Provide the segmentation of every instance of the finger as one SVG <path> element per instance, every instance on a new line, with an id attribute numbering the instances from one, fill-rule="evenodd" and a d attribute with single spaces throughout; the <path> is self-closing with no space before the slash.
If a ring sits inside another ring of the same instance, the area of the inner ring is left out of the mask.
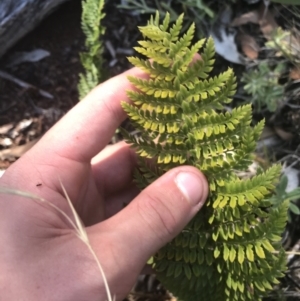
<path id="1" fill-rule="evenodd" d="M 127 206 L 140 192 L 140 190 L 134 184 L 130 184 L 127 188 L 112 195 L 108 198 L 105 201 L 105 219 L 107 219 L 113 216 L 119 212 Z"/>
<path id="2" fill-rule="evenodd" d="M 112 194 L 115 194 L 129 186 L 132 182 L 134 169 L 136 168 L 137 162 L 137 157 L 134 151 L 129 145 L 124 142 L 121 142 L 116 144 L 107 146 L 106 148 L 95 157 L 94 157 L 92 161 L 93 175 L 100 194 L 106 197 Z"/>
<path id="3" fill-rule="evenodd" d="M 146 77 L 145 73 L 137 68 L 132 69 L 106 81 L 94 89 L 53 127 L 41 140 L 45 143 L 40 143 L 36 146 L 42 146 L 47 145 L 46 153 L 50 152 L 76 161 L 88 162 L 108 144 L 116 129 L 127 116 L 121 106 L 121 101 L 129 101 L 125 90 L 134 89 L 126 77 L 129 76 Z"/>
<path id="4" fill-rule="evenodd" d="M 97 237 L 104 233 L 109 237 L 110 243 L 114 247 L 109 251 L 117 254 L 122 254 L 122 258 L 116 264 L 118 267 L 118 271 L 134 269 L 133 270 L 141 269 L 149 257 L 177 235 L 198 211 L 202 206 L 208 194 L 208 185 L 203 175 L 196 168 L 188 166 L 184 166 L 173 169 L 165 174 L 149 186 L 142 192 L 125 208 L 115 216 L 104 222 L 94 226 L 90 229 L 95 248 L 101 255 L 103 241 L 97 241 Z"/>

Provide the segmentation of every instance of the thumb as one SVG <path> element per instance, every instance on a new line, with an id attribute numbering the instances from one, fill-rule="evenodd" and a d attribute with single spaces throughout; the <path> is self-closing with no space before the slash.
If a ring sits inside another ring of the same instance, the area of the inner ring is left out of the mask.
<path id="1" fill-rule="evenodd" d="M 186 166 L 171 170 L 145 189 L 132 203 L 132 208 L 128 208 L 128 212 L 124 212 L 124 214 L 135 214 L 136 220 L 132 222 L 137 224 L 138 230 L 136 230 L 138 238 L 140 230 L 143 235 L 139 240 L 143 239 L 145 244 L 145 250 L 143 250 L 147 258 L 154 253 L 177 235 L 198 212 L 206 200 L 208 192 L 208 186 L 205 178 L 199 170 L 193 167 Z"/>
<path id="2" fill-rule="evenodd" d="M 144 190 L 125 208 L 113 217 L 106 221 L 107 224 L 105 228 L 109 227 L 114 234 L 114 238 L 118 237 L 118 244 L 128 261 L 133 260 L 132 264 L 136 267 L 138 266 L 143 267 L 145 263 L 154 253 L 168 242 L 174 238 L 195 215 L 203 205 L 208 195 L 208 187 L 207 182 L 203 174 L 196 168 L 189 166 L 183 166 L 172 169 L 155 181 Z"/>

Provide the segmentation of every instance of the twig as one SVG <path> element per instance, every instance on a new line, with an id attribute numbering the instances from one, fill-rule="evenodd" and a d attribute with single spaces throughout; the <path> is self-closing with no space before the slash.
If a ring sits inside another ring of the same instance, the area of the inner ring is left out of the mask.
<path id="1" fill-rule="evenodd" d="M 39 138 L 38 138 L 23 145 L 19 145 L 8 149 L 1 150 L 0 153 L 0 159 L 3 160 L 8 160 L 11 158 L 19 158 L 33 146 L 38 142 Z"/>
<path id="2" fill-rule="evenodd" d="M 289 263 L 292 259 L 293 259 L 295 255 L 300 255 L 298 251 L 300 250 L 300 240 L 298 240 L 294 246 L 293 245 L 292 251 L 288 252 L 285 252 L 289 255 L 287 259 Z"/>
<path id="3" fill-rule="evenodd" d="M 47 98 L 52 99 L 54 98 L 54 96 L 46 91 L 45 91 L 34 86 L 19 79 L 11 75 L 4 71 L 1 71 L 0 69 L 0 77 L 2 77 L 4 79 L 11 81 L 24 88 L 29 89 L 33 89 L 38 91 L 40 95 L 41 95 Z"/>
<path id="4" fill-rule="evenodd" d="M 289 281 L 291 281 L 299 290 L 300 288 L 300 287 L 298 283 L 292 278 L 294 277 L 291 277 L 291 276 L 287 274 L 286 277 Z"/>

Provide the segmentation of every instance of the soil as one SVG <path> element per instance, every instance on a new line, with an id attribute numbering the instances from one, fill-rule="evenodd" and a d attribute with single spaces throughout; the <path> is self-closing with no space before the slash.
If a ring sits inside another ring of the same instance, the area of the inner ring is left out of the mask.
<path id="1" fill-rule="evenodd" d="M 24 145 L 39 138 L 46 131 L 65 113 L 78 102 L 77 83 L 79 74 L 82 70 L 79 60 L 79 52 L 84 50 L 84 37 L 80 29 L 80 16 L 81 12 L 80 1 L 68 2 L 42 22 L 37 28 L 17 43 L 0 61 L 0 68 L 13 76 L 34 86 L 34 88 L 23 88 L 8 80 L 1 79 L 0 112 L 0 149 L 10 149 L 15 150 L 17 146 Z M 7 67 L 6 65 L 12 55 L 18 52 L 31 51 L 35 49 L 43 49 L 50 52 L 50 56 L 34 63 L 30 62 L 23 63 L 14 67 Z M 5 168 L 20 155 L 15 156 L 14 151 L 10 152 L 0 153 L 0 168 Z M 38 89 L 43 89 L 52 95 L 52 99 L 44 97 L 38 93 Z"/>
<path id="2" fill-rule="evenodd" d="M 40 137 L 62 116 L 79 101 L 77 88 L 79 73 L 83 72 L 79 57 L 79 53 L 85 50 L 83 34 L 80 27 L 81 17 L 81 0 L 75 0 L 67 2 L 47 18 L 34 30 L 17 43 L 0 61 L 0 69 L 8 74 L 33 86 L 29 88 L 22 88 L 14 82 L 0 78 L 0 169 L 5 169 L 33 144 L 29 142 L 35 141 Z M 105 58 L 104 72 L 108 78 L 131 68 L 125 56 L 132 55 L 132 47 L 137 37 L 137 25 L 141 18 L 133 18 L 125 15 L 121 18 L 115 12 L 115 6 L 107 4 L 106 8 L 107 12 L 111 17 L 103 22 L 108 29 L 104 38 L 105 46 L 104 58 Z M 50 52 L 49 56 L 37 62 L 25 62 L 13 67 L 6 66 L 15 53 L 40 49 Z M 47 92 L 53 97 L 49 98 L 40 95 L 39 88 Z"/>

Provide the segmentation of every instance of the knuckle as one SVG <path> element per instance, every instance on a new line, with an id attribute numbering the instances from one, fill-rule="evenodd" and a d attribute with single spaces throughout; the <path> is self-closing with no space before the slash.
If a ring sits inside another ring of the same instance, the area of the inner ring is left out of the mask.
<path id="1" fill-rule="evenodd" d="M 142 201 L 139 205 L 139 212 L 141 216 L 145 222 L 150 228 L 154 234 L 162 239 L 169 238 L 173 237 L 176 231 L 175 230 L 177 227 L 178 221 L 175 215 L 174 211 L 168 204 L 169 198 L 162 198 L 163 194 L 158 195 L 154 193 L 155 194 L 151 194 L 144 190 L 144 196 Z"/>

